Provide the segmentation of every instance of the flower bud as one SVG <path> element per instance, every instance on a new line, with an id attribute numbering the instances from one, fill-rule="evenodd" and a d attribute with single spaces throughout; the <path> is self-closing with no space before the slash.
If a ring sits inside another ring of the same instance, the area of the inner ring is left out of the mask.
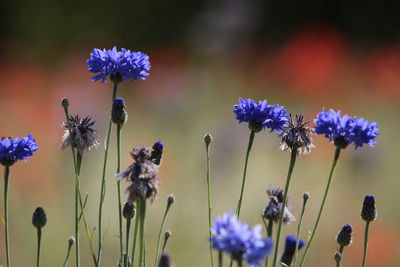
<path id="1" fill-rule="evenodd" d="M 303 200 L 305 204 L 308 200 L 310 196 L 309 192 L 304 192 L 303 195 Z"/>
<path id="2" fill-rule="evenodd" d="M 161 256 L 159 262 L 158 267 L 171 267 L 173 266 L 171 258 L 167 252 L 164 252 Z"/>
<path id="3" fill-rule="evenodd" d="M 33 226 L 39 229 L 43 228 L 46 224 L 47 223 L 47 219 L 46 214 L 43 208 L 41 207 L 37 207 L 33 214 L 32 218 L 32 222 Z"/>
<path id="4" fill-rule="evenodd" d="M 164 235 L 165 240 L 166 240 L 170 237 L 171 237 L 172 234 L 170 230 L 167 230 Z"/>
<path id="5" fill-rule="evenodd" d="M 170 196 L 169 194 L 167 199 L 168 205 L 169 205 L 173 204 L 175 200 L 175 198 L 174 194 L 170 194 Z"/>
<path id="6" fill-rule="evenodd" d="M 373 195 L 366 195 L 364 199 L 364 200 L 361 212 L 361 218 L 365 221 L 370 222 L 375 220 L 377 216 L 377 214 L 375 204 L 375 199 Z"/>
<path id="7" fill-rule="evenodd" d="M 150 159 L 154 164 L 159 165 L 161 164 L 161 162 L 163 151 L 164 146 L 162 142 L 160 141 L 158 141 L 153 145 L 151 154 Z"/>
<path id="8" fill-rule="evenodd" d="M 72 236 L 68 239 L 68 244 L 70 248 L 75 242 L 75 238 Z"/>
<path id="9" fill-rule="evenodd" d="M 212 142 L 212 135 L 211 137 L 210 133 L 207 133 L 204 137 L 204 141 L 207 146 Z"/>
<path id="10" fill-rule="evenodd" d="M 339 232 L 336 238 L 337 243 L 341 246 L 349 246 L 352 242 L 352 228 L 351 224 L 345 224 Z"/>
<path id="11" fill-rule="evenodd" d="M 70 104 L 70 103 L 68 98 L 63 98 L 61 102 L 61 104 L 64 109 L 68 109 Z"/>
<path id="12" fill-rule="evenodd" d="M 341 252 L 337 252 L 334 254 L 334 258 L 335 262 L 339 263 L 341 261 L 342 257 L 343 256 L 339 253 Z"/>
<path id="13" fill-rule="evenodd" d="M 111 114 L 111 118 L 112 122 L 120 126 L 121 126 L 126 123 L 128 115 L 127 114 L 126 109 L 125 102 L 123 98 L 115 98 L 113 102 Z"/>
<path id="14" fill-rule="evenodd" d="M 126 202 L 123 208 L 122 213 L 124 218 L 128 220 L 129 220 L 135 217 L 136 212 L 136 208 L 134 204 L 129 202 Z"/>

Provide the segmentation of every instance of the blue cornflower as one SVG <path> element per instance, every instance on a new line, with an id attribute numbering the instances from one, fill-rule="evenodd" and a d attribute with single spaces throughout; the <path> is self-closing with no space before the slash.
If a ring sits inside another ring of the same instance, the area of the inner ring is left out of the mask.
<path id="1" fill-rule="evenodd" d="M 228 213 L 224 214 L 222 218 L 220 217 L 215 220 L 211 229 L 212 237 L 210 241 L 213 249 L 223 251 L 231 255 L 233 259 L 238 260 L 245 259 L 249 266 L 261 266 L 260 261 L 270 254 L 273 244 L 272 240 L 268 238 L 263 239 L 261 233 L 261 225 L 257 225 L 250 229 L 248 225 L 239 222 L 236 215 L 232 215 L 232 210 Z"/>
<path id="2" fill-rule="evenodd" d="M 4 166 L 10 166 L 19 160 L 27 161 L 27 158 L 33 156 L 33 152 L 38 151 L 38 146 L 35 139 L 33 138 L 31 134 L 29 134 L 21 139 L 17 137 L 13 139 L 11 137 L 1 138 L 0 143 L 0 163 Z"/>
<path id="3" fill-rule="evenodd" d="M 95 48 L 90 55 L 90 59 L 87 60 L 88 68 L 92 73 L 97 73 L 97 75 L 92 78 L 93 81 L 97 81 L 101 79 L 102 84 L 108 77 L 112 82 L 117 83 L 130 80 L 135 81 L 139 78 L 143 80 L 149 75 L 148 72 L 151 68 L 148 55 L 141 52 L 132 52 L 123 48 L 119 52 L 114 45 L 113 49 L 103 50 Z"/>
<path id="4" fill-rule="evenodd" d="M 287 265 L 285 266 L 290 266 L 294 256 L 296 247 L 297 240 L 295 236 L 291 235 L 287 235 L 289 236 L 286 236 L 285 247 L 284 252 L 281 258 L 281 262 L 285 264 Z M 300 238 L 298 245 L 298 250 L 299 250 L 305 245 L 305 241 L 301 239 Z"/>
<path id="5" fill-rule="evenodd" d="M 275 130 L 279 132 L 283 129 L 282 128 L 289 119 L 285 109 L 283 106 L 275 105 L 268 105 L 267 100 L 260 101 L 257 103 L 251 99 L 245 99 L 239 98 L 239 104 L 234 106 L 233 112 L 236 116 L 236 119 L 240 122 L 249 122 L 249 127 L 252 131 L 257 132 L 261 131 L 262 129 L 269 128 L 271 132 Z"/>
<path id="6" fill-rule="evenodd" d="M 314 121 L 317 125 L 315 129 L 317 134 L 323 134 L 338 147 L 345 148 L 350 144 L 354 144 L 356 149 L 364 144 L 368 144 L 372 147 L 376 143 L 375 138 L 379 135 L 378 131 L 379 129 L 378 125 L 374 122 L 369 123 L 368 121 L 362 118 L 351 117 L 346 114 L 342 116 L 340 110 L 336 112 L 331 109 L 327 112 L 323 108 L 323 112 L 319 113 Z"/>

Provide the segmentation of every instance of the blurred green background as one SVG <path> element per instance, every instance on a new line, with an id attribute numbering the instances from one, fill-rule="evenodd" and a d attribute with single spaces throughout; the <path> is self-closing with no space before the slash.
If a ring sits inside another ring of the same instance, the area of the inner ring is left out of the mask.
<path id="1" fill-rule="evenodd" d="M 103 139 L 108 121 L 111 98 L 111 84 L 93 83 L 85 62 L 93 48 L 111 48 L 115 45 L 148 53 L 152 66 L 148 80 L 122 84 L 118 95 L 126 99 L 129 118 L 123 129 L 122 166 L 127 167 L 131 161 L 129 154 L 134 144 L 151 145 L 159 139 L 165 144 L 165 154 L 160 172 L 161 185 L 158 198 L 149 209 L 148 224 L 148 262 L 153 263 L 156 238 L 168 194 L 175 193 L 176 199 L 165 226 L 173 232 L 167 248 L 177 267 L 209 267 L 207 235 L 207 194 L 206 190 L 204 134 L 209 131 L 213 137 L 211 152 L 213 216 L 217 216 L 236 207 L 249 131 L 246 125 L 238 125 L 232 113 L 233 105 L 238 102 L 238 97 L 264 99 L 283 105 L 293 114 L 303 114 L 311 123 L 322 107 L 340 109 L 346 114 L 361 116 L 380 125 L 380 134 L 375 147 L 347 148 L 341 155 L 318 233 L 310 251 L 306 266 L 334 265 L 333 255 L 336 250 L 336 234 L 346 222 L 354 226 L 354 244 L 345 249 L 344 264 L 348 267 L 361 265 L 364 225 L 359 216 L 363 198 L 367 194 L 375 194 L 379 219 L 371 225 L 368 266 L 399 266 L 400 253 L 399 173 L 398 140 L 400 108 L 400 37 L 399 2 L 355 1 L 252 1 L 229 0 L 207 1 L 10 1 L 1 3 L 0 30 L 0 132 L 2 136 L 23 136 L 31 132 L 39 144 L 39 151 L 26 163 L 20 162 L 11 168 L 9 217 L 12 266 L 34 266 L 36 254 L 36 234 L 30 219 L 36 206 L 44 206 L 48 216 L 48 223 L 43 232 L 42 266 L 61 266 L 65 257 L 68 237 L 74 233 L 73 165 L 70 152 L 60 150 L 64 114 L 59 102 L 64 96 L 71 100 L 71 114 L 90 115 L 96 120 L 96 128 Z M 241 219 L 252 225 L 261 223 L 260 212 L 267 205 L 266 188 L 284 186 L 290 155 L 279 150 L 279 139 L 276 133 L 263 132 L 257 135 L 251 155 Z M 325 138 L 316 135 L 314 152 L 298 159 L 289 194 L 293 213 L 298 217 L 301 211 L 302 193 L 308 190 L 311 195 L 304 219 L 302 238 L 312 228 L 327 179 L 334 148 Z M 116 164 L 115 132 L 113 133 L 108 168 L 104 223 L 110 225 L 103 254 L 103 266 L 116 266 L 118 255 L 118 221 L 115 174 Z M 101 147 L 84 155 L 81 190 L 89 194 L 87 209 L 90 228 L 96 227 L 102 163 L 105 150 Z M 82 266 L 92 266 L 83 227 L 81 233 Z M 5 264 L 4 233 L 0 230 L 0 265 Z M 284 227 L 284 234 L 296 234 L 297 223 Z"/>

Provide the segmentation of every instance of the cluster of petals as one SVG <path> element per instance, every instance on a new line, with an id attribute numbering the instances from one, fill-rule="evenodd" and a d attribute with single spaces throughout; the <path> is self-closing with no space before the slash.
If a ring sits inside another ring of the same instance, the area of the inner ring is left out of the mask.
<path id="1" fill-rule="evenodd" d="M 89 71 L 98 74 L 91 79 L 95 81 L 101 80 L 101 83 L 105 82 L 111 75 L 118 76 L 120 75 L 125 81 L 129 80 L 134 81 L 138 80 L 139 78 L 143 80 L 149 75 L 148 72 L 151 68 L 148 55 L 141 52 L 134 52 L 123 48 L 119 52 L 114 45 L 113 49 L 105 49 L 101 50 L 96 48 L 91 52 L 90 57 L 87 61 Z"/>
<path id="2" fill-rule="evenodd" d="M 235 259 L 244 259 L 249 266 L 261 266 L 260 261 L 264 259 L 268 255 L 269 255 L 273 246 L 272 240 L 268 238 L 263 239 L 261 233 L 262 225 L 257 225 L 250 229 L 248 225 L 239 222 L 236 215 L 232 215 L 232 211 L 231 211 L 213 221 L 213 227 L 211 228 L 212 236 L 211 240 L 212 248 L 218 250 L 223 251 L 231 255 Z"/>
<path id="3" fill-rule="evenodd" d="M 331 109 L 327 113 L 324 108 L 323 111 L 317 115 L 317 119 L 314 120 L 316 126 L 315 130 L 317 134 L 323 134 L 333 142 L 337 139 L 342 139 L 347 145 L 354 144 L 356 148 L 363 146 L 363 144 L 367 144 L 373 147 L 376 142 L 375 139 L 379 134 L 378 132 L 379 128 L 376 122 L 369 122 L 363 118 L 351 117 L 346 114 L 346 115 L 341 116 L 341 111 L 335 111 Z"/>
<path id="4" fill-rule="evenodd" d="M 261 124 L 263 128 L 268 128 L 272 131 L 276 130 L 276 131 L 280 132 L 285 124 L 289 119 L 285 109 L 283 106 L 275 105 L 269 105 L 267 100 L 261 100 L 257 103 L 251 99 L 245 99 L 239 98 L 239 104 L 235 105 L 233 112 L 236 116 L 236 119 L 240 122 L 253 122 Z"/>
<path id="5" fill-rule="evenodd" d="M 20 139 L 19 137 L 14 138 L 8 137 L 0 139 L 0 163 L 6 166 L 10 166 L 19 160 L 23 160 L 27 161 L 27 158 L 33 156 L 33 152 L 38 151 L 38 146 L 35 140 L 30 133 L 27 136 Z"/>

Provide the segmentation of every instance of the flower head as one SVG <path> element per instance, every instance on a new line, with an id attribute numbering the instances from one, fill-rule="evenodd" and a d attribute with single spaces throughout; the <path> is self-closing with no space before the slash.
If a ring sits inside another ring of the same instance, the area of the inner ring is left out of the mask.
<path id="1" fill-rule="evenodd" d="M 287 265 L 285 266 L 290 266 L 292 262 L 295 252 L 297 240 L 295 236 L 291 235 L 287 235 L 289 236 L 286 236 L 285 247 L 284 252 L 281 258 L 281 262 L 285 264 Z M 298 245 L 298 250 L 299 250 L 305 245 L 305 241 L 301 239 L 300 238 Z"/>
<path id="2" fill-rule="evenodd" d="M 340 110 L 336 112 L 331 109 L 327 113 L 323 108 L 323 112 L 319 113 L 314 121 L 316 124 L 315 132 L 318 134 L 323 134 L 339 148 L 346 148 L 350 144 L 354 144 L 356 149 L 364 144 L 368 144 L 372 147 L 376 143 L 375 138 L 379 135 L 378 131 L 379 129 L 378 125 L 374 122 L 369 123 L 369 122 L 362 118 L 351 117 L 347 115 L 341 116 L 341 112 Z"/>
<path id="3" fill-rule="evenodd" d="M 33 152 L 38 151 L 38 146 L 35 139 L 33 138 L 31 134 L 29 134 L 21 139 L 17 138 L 19 137 L 14 138 L 8 137 L 2 137 L 0 140 L 0 163 L 4 166 L 10 166 L 19 160 L 27 161 L 27 158 L 33 156 Z"/>
<path id="4" fill-rule="evenodd" d="M 336 238 L 337 243 L 341 246 L 349 246 L 352 242 L 352 225 L 350 224 L 345 224 L 339 232 Z"/>
<path id="5" fill-rule="evenodd" d="M 233 112 L 236 116 L 236 119 L 240 122 L 245 122 L 249 123 L 249 127 L 251 131 L 258 132 L 263 129 L 268 128 L 272 131 L 271 132 L 275 130 L 279 132 L 281 131 L 283 126 L 288 120 L 288 116 L 286 115 L 286 111 L 283 106 L 275 105 L 268 105 L 267 100 L 261 101 L 261 100 L 257 103 L 251 99 L 245 99 L 239 98 L 239 104 L 235 105 Z"/>
<path id="6" fill-rule="evenodd" d="M 377 216 L 377 213 L 375 205 L 375 199 L 373 195 L 366 195 L 364 199 L 364 200 L 361 212 L 361 218 L 365 221 L 370 222 L 375 220 Z"/>
<path id="7" fill-rule="evenodd" d="M 281 150 L 287 150 L 291 151 L 295 149 L 299 155 L 305 154 L 309 154 L 314 146 L 312 141 L 311 134 L 315 133 L 314 129 L 306 126 L 309 122 L 303 120 L 303 115 L 296 115 L 296 119 L 295 122 L 290 114 L 290 119 L 283 128 L 281 135 L 280 133 L 281 139 Z"/>
<path id="8" fill-rule="evenodd" d="M 103 50 L 95 48 L 87 61 L 89 71 L 98 74 L 91 79 L 95 81 L 101 80 L 101 84 L 109 78 L 112 82 L 117 83 L 130 80 L 135 81 L 139 78 L 143 80 L 149 75 L 148 72 L 151 68 L 148 55 L 141 52 L 132 52 L 123 48 L 119 52 L 114 45 L 113 49 Z"/>
<path id="9" fill-rule="evenodd" d="M 131 184 L 127 190 L 129 193 L 128 202 L 133 202 L 138 198 L 145 199 L 149 198 L 152 202 L 154 200 L 156 195 L 158 192 L 158 186 L 159 182 L 158 175 L 158 170 L 159 166 L 156 158 L 152 158 L 152 156 L 154 149 L 142 146 L 135 146 L 132 150 L 131 155 L 134 161 L 130 166 L 120 173 L 116 175 L 120 178 L 126 178 Z"/>
<path id="10" fill-rule="evenodd" d="M 95 147 L 99 144 L 97 132 L 93 128 L 94 123 L 89 116 L 84 118 L 82 118 L 77 115 L 69 117 L 69 122 L 71 129 L 71 136 L 70 138 L 70 133 L 68 127 L 68 123 L 64 122 L 62 126 L 65 128 L 64 134 L 62 138 L 63 143 L 60 148 L 65 149 L 71 146 L 71 139 L 74 147 L 78 150 L 78 153 L 82 154 L 85 149 L 89 150 L 93 147 Z"/>
<path id="11" fill-rule="evenodd" d="M 236 215 L 232 215 L 232 211 L 213 221 L 213 227 L 211 228 L 212 236 L 210 241 L 213 249 L 224 251 L 232 256 L 236 260 L 245 259 L 249 266 L 261 266 L 260 261 L 270 254 L 273 245 L 271 239 L 267 238 L 263 239 L 261 233 L 261 225 L 257 225 L 250 229 L 248 225 L 239 222 Z"/>
<path id="12" fill-rule="evenodd" d="M 264 210 L 263 215 L 263 217 L 276 223 L 278 223 L 280 219 L 283 202 L 284 194 L 283 195 L 283 190 L 279 188 L 275 188 L 273 189 L 269 189 L 267 190 L 267 194 L 270 200 L 267 206 Z M 286 201 L 286 205 L 284 213 L 283 222 L 285 224 L 289 224 L 293 221 L 295 221 L 295 217 L 294 216 L 290 211 L 291 207 L 290 206 Z"/>

